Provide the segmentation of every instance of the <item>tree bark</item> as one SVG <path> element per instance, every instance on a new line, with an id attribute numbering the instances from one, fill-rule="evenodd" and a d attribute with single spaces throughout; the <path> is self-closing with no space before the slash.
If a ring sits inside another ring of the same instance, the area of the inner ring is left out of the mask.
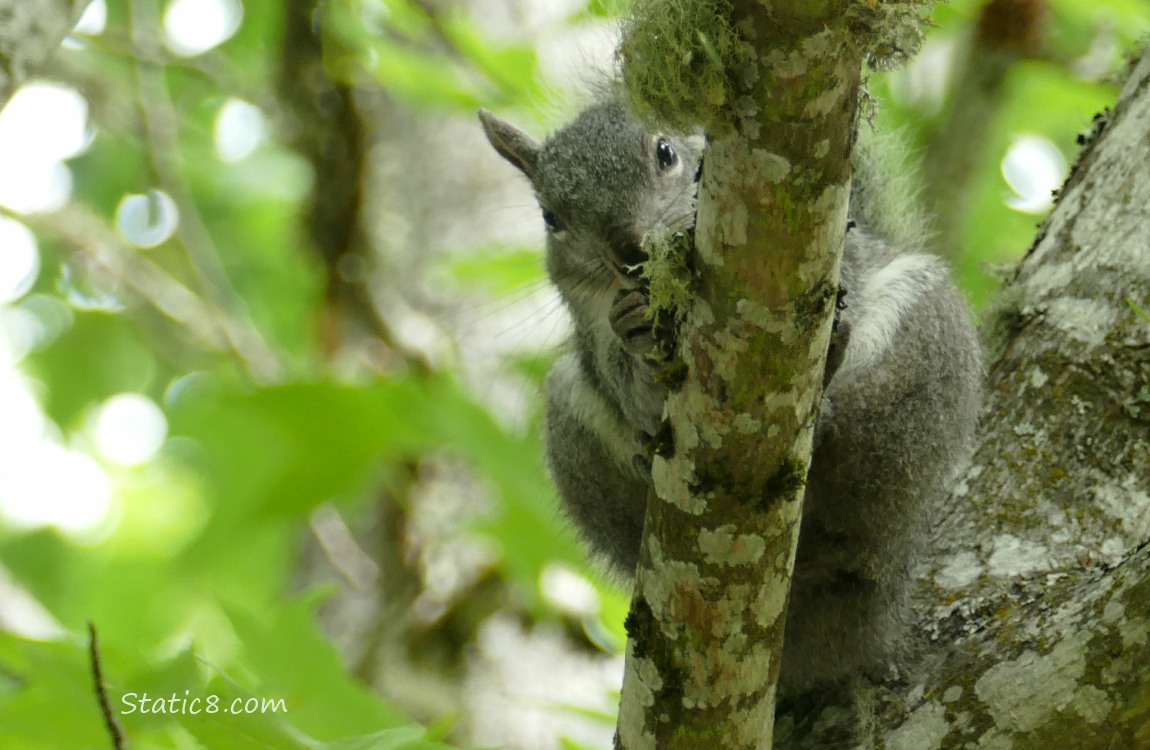
<path id="1" fill-rule="evenodd" d="M 35 74 L 51 57 L 74 26 L 88 4 L 88 0 L 0 0 L 0 110 L 4 107 L 18 87 Z"/>
<path id="2" fill-rule="evenodd" d="M 1150 695 L 1146 688 L 1145 665 L 1150 663 L 1150 320 L 1144 318 L 1150 285 L 1150 48 L 1133 70 L 1112 113 L 1096 118 L 1095 129 L 1056 205 L 989 321 L 992 366 L 980 445 L 964 478 L 952 492 L 949 515 L 935 530 L 934 557 L 924 569 L 919 598 L 923 647 L 921 671 L 906 684 L 873 686 L 856 692 L 853 701 L 828 699 L 780 717 L 779 748 L 828 748 L 1070 750 L 1150 747 Z"/>
<path id="3" fill-rule="evenodd" d="M 663 432 L 652 463 L 653 493 L 649 500 L 632 607 L 627 622 L 629 641 L 616 743 L 619 748 L 770 748 L 786 606 L 797 541 L 803 494 L 834 311 L 842 237 L 845 227 L 861 68 L 865 55 L 891 29 L 859 20 L 859 5 L 837 1 L 769 5 L 755 0 L 724 2 L 640 3 L 623 43 L 624 77 L 640 107 L 673 127 L 704 122 L 709 142 L 701 180 L 694 253 L 688 265 L 697 289 L 673 314 L 682 314 L 677 341 L 687 377 L 667 399 Z M 918 8 L 898 8 L 883 21 L 898 17 L 916 15 Z"/>

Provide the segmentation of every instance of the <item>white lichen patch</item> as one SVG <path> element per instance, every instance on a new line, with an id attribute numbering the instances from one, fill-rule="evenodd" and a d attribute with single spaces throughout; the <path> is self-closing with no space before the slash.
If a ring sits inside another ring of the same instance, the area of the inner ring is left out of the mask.
<path id="1" fill-rule="evenodd" d="M 1065 289 L 1080 273 L 1075 267 L 1073 262 L 1052 262 L 1035 266 L 1038 270 L 1027 279 L 1025 286 L 1027 299 L 1037 300 L 1046 298 L 1056 291 Z M 1049 237 L 1051 232 L 1047 231 Z"/>
<path id="2" fill-rule="evenodd" d="M 803 116 L 810 119 L 821 118 L 840 107 L 850 85 L 846 78 L 839 77 L 833 86 L 826 87 L 821 94 L 806 104 L 803 110 Z"/>
<path id="3" fill-rule="evenodd" d="M 664 404 L 663 418 L 672 420 L 677 450 L 688 453 L 694 450 L 700 445 L 699 434 L 691 420 L 695 412 L 687 410 L 691 408 L 697 408 L 706 395 L 700 393 L 701 389 L 699 384 L 692 380 L 688 380 L 681 389 L 668 395 Z M 693 474 L 693 464 L 691 468 Z"/>
<path id="4" fill-rule="evenodd" d="M 760 643 L 748 646 L 745 639 L 736 639 L 724 643 L 717 649 L 693 652 L 687 655 L 688 663 L 684 665 L 684 671 L 688 674 L 703 676 L 701 680 L 693 680 L 685 683 L 682 701 L 684 706 L 690 708 L 711 708 L 742 697 L 759 689 L 762 685 L 771 665 L 771 651 Z"/>
<path id="5" fill-rule="evenodd" d="M 731 566 L 752 564 L 761 559 L 766 547 L 765 541 L 761 536 L 748 534 L 735 535 L 736 525 L 728 524 L 713 530 L 704 529 L 700 531 L 697 542 L 706 562 Z"/>
<path id="6" fill-rule="evenodd" d="M 748 324 L 764 331 L 782 336 L 794 335 L 794 327 L 782 316 L 768 308 L 745 298 L 737 301 L 735 307 L 736 313 L 741 320 Z M 789 343 L 790 338 L 782 338 L 782 343 Z"/>
<path id="7" fill-rule="evenodd" d="M 1031 370 L 1029 381 L 1031 386 L 1035 388 L 1041 388 L 1048 382 L 1049 378 L 1040 367 L 1036 366 Z"/>
<path id="8" fill-rule="evenodd" d="M 976 580 L 982 573 L 984 569 L 977 555 L 971 551 L 961 551 L 951 557 L 950 561 L 940 570 L 935 574 L 935 583 L 945 589 L 963 589 Z"/>
<path id="9" fill-rule="evenodd" d="M 751 747 L 764 736 L 766 727 L 773 717 L 775 702 L 775 692 L 773 688 L 761 700 L 745 709 L 737 709 L 731 712 L 732 724 L 736 733 L 732 744 L 737 747 Z"/>
<path id="10" fill-rule="evenodd" d="M 1041 655 L 1033 651 L 1026 651 L 1016 659 L 999 663 L 990 667 L 975 684 L 975 693 L 985 705 L 998 727 L 1023 732 L 1029 731 L 1041 725 L 1050 712 L 1066 708 L 1075 697 L 1078 682 L 1085 673 L 1088 633 L 1082 633 L 1060 641 L 1049 654 Z"/>
<path id="11" fill-rule="evenodd" d="M 1072 338 L 1088 345 L 1096 347 L 1104 344 L 1106 335 L 1115 329 L 1117 318 L 1114 308 L 1103 301 L 1094 299 L 1066 297 L 1051 299 L 1046 304 L 1046 320 Z"/>
<path id="12" fill-rule="evenodd" d="M 786 52 L 774 47 L 766 56 L 765 63 L 770 66 L 774 75 L 780 78 L 792 78 L 804 75 L 808 72 L 809 62 L 805 55 L 798 51 L 790 51 Z"/>
<path id="13" fill-rule="evenodd" d="M 748 413 L 743 413 L 737 414 L 732 423 L 733 427 L 739 434 L 746 435 L 756 434 L 760 432 L 762 428 L 762 422 Z"/>
<path id="14" fill-rule="evenodd" d="M 1109 625 L 1114 625 L 1122 619 L 1125 613 L 1125 605 L 1117 598 L 1113 598 L 1105 605 L 1102 615 L 1102 623 Z"/>
<path id="15" fill-rule="evenodd" d="M 639 682 L 641 687 L 640 705 L 648 707 L 654 705 L 656 692 L 662 689 L 664 682 L 653 660 L 636 657 L 630 652 L 627 656 L 634 661 L 636 672 L 640 678 Z"/>
<path id="16" fill-rule="evenodd" d="M 1015 435 L 1022 437 L 1033 435 L 1036 433 L 1036 429 L 1033 424 L 1026 422 L 1021 422 L 1014 425 L 1012 429 Z"/>
<path id="17" fill-rule="evenodd" d="M 946 689 L 942 697 L 942 703 L 953 703 L 961 698 L 963 691 L 962 685 L 952 685 Z"/>
<path id="18" fill-rule="evenodd" d="M 780 585 L 778 581 L 771 580 L 761 584 L 752 605 L 756 614 L 756 620 L 762 627 L 769 627 L 773 625 L 784 611 L 787 593 L 784 586 Z"/>
<path id="19" fill-rule="evenodd" d="M 713 643 L 723 643 L 725 648 L 736 648 L 740 642 L 745 645 L 748 641 L 743 624 L 743 615 L 746 609 L 745 604 L 753 593 L 750 584 L 739 584 L 727 588 L 725 597 L 720 601 L 712 602 L 714 617 L 710 632 Z"/>
<path id="20" fill-rule="evenodd" d="M 1113 708 L 1113 703 L 1104 691 L 1091 685 L 1086 685 L 1079 689 L 1070 705 L 1071 709 L 1080 715 L 1088 724 L 1097 725 L 1107 718 Z"/>
<path id="21" fill-rule="evenodd" d="M 1118 538 L 1112 537 L 1105 540 L 1099 548 L 1099 557 L 1106 565 L 1116 565 L 1120 563 L 1125 554 L 1127 547 L 1126 543 Z"/>
<path id="22" fill-rule="evenodd" d="M 751 162 L 750 169 L 765 182 L 771 184 L 778 184 L 784 181 L 791 172 L 793 166 L 784 156 L 760 148 L 756 148 L 751 150 Z"/>
<path id="23" fill-rule="evenodd" d="M 706 198 L 707 194 L 704 189 L 700 188 L 697 208 L 695 241 L 696 257 L 701 265 L 720 267 L 725 265 L 725 260 L 721 253 L 717 252 L 717 243 L 713 228 L 716 226 L 714 217 L 717 207 L 714 200 Z"/>
<path id="24" fill-rule="evenodd" d="M 677 453 L 689 453 L 700 445 L 705 444 L 713 448 L 721 447 L 723 437 L 730 431 L 729 416 L 716 399 L 705 391 L 698 381 L 688 380 L 681 389 L 668 397 L 664 413 L 672 415 L 673 428 L 677 439 Z M 685 475 L 685 481 L 691 481 L 694 477 L 694 464 L 690 463 L 690 475 Z"/>
<path id="25" fill-rule="evenodd" d="M 655 738 L 646 725 L 646 711 L 654 705 L 654 691 L 661 688 L 662 680 L 654 664 L 649 659 L 637 659 L 629 646 L 627 660 L 629 675 L 624 679 L 623 692 L 618 721 L 618 734 L 627 747 L 655 747 Z"/>
<path id="26" fill-rule="evenodd" d="M 677 560 L 669 560 L 664 557 L 658 538 L 652 533 L 647 539 L 651 560 L 651 569 L 638 581 L 638 588 L 650 607 L 655 618 L 660 622 L 667 638 L 675 639 L 680 636 L 680 628 L 677 624 L 706 599 L 705 591 L 719 586 L 719 580 L 702 575 L 696 564 Z"/>
<path id="27" fill-rule="evenodd" d="M 714 313 L 708 302 L 697 296 L 693 300 L 691 311 L 690 320 L 695 327 L 712 325 L 715 321 Z"/>
<path id="28" fill-rule="evenodd" d="M 692 515 L 700 515 L 707 510 L 706 498 L 691 495 L 689 486 L 690 478 L 694 476 L 693 463 L 677 452 L 670 460 L 656 455 L 652 461 L 651 477 L 653 485 L 659 498 Z"/>
<path id="29" fill-rule="evenodd" d="M 900 727 L 886 737 L 886 750 L 938 750 L 949 729 L 945 716 L 945 708 L 936 702 L 927 702 L 914 711 Z"/>
<path id="30" fill-rule="evenodd" d="M 1139 544 L 1150 536 L 1150 495 L 1145 488 L 1145 479 L 1128 474 L 1119 482 L 1102 481 L 1093 488 L 1095 505 L 1103 510 L 1110 517 L 1119 521 L 1130 545 Z"/>
<path id="31" fill-rule="evenodd" d="M 1132 618 L 1123 623 L 1119 628 L 1119 633 L 1121 637 L 1124 649 L 1128 650 L 1139 647 L 1144 647 L 1150 634 L 1150 625 L 1145 620 Z"/>
<path id="32" fill-rule="evenodd" d="M 979 750 L 1013 750 L 1013 740 L 1009 735 L 997 729 L 992 728 L 981 736 L 978 746 Z"/>
<path id="33" fill-rule="evenodd" d="M 1119 656 L 1112 659 L 1109 664 L 1105 665 L 1100 673 L 1104 684 L 1114 684 L 1124 679 L 1130 673 L 1133 668 L 1132 660 Z"/>
<path id="34" fill-rule="evenodd" d="M 746 206 L 740 201 L 734 201 L 719 215 L 716 223 L 717 229 L 717 239 L 725 245 L 736 246 L 742 246 L 747 244 L 748 214 Z"/>
<path id="35" fill-rule="evenodd" d="M 1022 576 L 1050 568 L 1050 553 L 1045 545 L 1008 534 L 1002 534 L 995 538 L 993 545 L 993 551 L 988 561 L 988 569 L 991 575 L 1004 578 Z"/>
<path id="36" fill-rule="evenodd" d="M 728 324 L 723 330 L 713 333 L 713 343 L 707 341 L 704 346 L 716 374 L 728 382 L 734 382 L 736 375 L 736 369 L 740 354 L 748 350 L 747 337 L 739 325 Z"/>

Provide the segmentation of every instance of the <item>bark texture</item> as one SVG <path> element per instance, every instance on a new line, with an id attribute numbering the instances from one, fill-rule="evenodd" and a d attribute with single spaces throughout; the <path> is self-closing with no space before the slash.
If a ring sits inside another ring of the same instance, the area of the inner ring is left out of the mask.
<path id="1" fill-rule="evenodd" d="M 1150 649 L 1150 322 L 1138 313 L 1150 300 L 1150 52 L 1134 68 L 1112 113 L 1097 118 L 1095 130 L 1053 211 L 989 321 L 992 370 L 980 446 L 963 481 L 953 490 L 949 514 L 935 532 L 935 555 L 923 573 L 920 601 L 923 652 L 920 672 L 905 684 L 860 687 L 851 700 L 826 697 L 780 716 L 779 748 L 829 748 L 1067 750 L 1150 747 L 1150 696 L 1145 678 Z"/>
<path id="2" fill-rule="evenodd" d="M 18 87 L 37 72 L 51 57 L 71 30 L 88 4 L 88 0 L 0 0 L 0 110 L 4 107 Z"/>
<path id="3" fill-rule="evenodd" d="M 862 34 L 855 4 L 832 2 L 769 5 L 756 0 L 729 4 L 705 2 L 643 3 L 622 47 L 625 79 L 649 111 L 673 124 L 704 122 L 709 141 L 700 188 L 693 271 L 698 291 L 687 302 L 678 339 L 687 379 L 667 400 L 664 434 L 651 465 L 655 496 L 649 500 L 632 608 L 627 622 L 629 641 L 616 743 L 619 748 L 770 748 L 787 597 L 796 548 L 803 493 L 831 328 L 848 194 L 861 64 L 877 33 Z M 691 112 L 702 101 L 719 105 Z"/>

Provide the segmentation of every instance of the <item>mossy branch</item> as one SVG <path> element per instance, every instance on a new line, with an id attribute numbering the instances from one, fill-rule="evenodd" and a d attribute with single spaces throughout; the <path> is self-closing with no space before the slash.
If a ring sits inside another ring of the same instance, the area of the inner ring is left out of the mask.
<path id="1" fill-rule="evenodd" d="M 881 65 L 916 48 L 927 3 L 835 2 L 772 4 L 748 0 L 638 0 L 619 51 L 629 97 L 640 116 L 674 130 L 703 128 L 709 138 L 700 187 L 694 254 L 668 271 L 652 260 L 653 309 L 662 296 L 681 300 L 677 340 L 686 378 L 668 399 L 665 417 L 674 446 L 652 460 L 654 495 L 649 502 L 632 612 L 628 656 L 617 738 L 619 748 L 769 748 L 789 582 L 834 310 L 863 62 Z M 677 269 L 685 265 L 694 277 L 684 280 Z"/>

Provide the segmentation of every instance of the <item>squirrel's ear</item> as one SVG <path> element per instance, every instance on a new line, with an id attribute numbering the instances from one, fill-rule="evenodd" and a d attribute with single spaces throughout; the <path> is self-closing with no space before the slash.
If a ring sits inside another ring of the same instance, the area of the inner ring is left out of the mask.
<path id="1" fill-rule="evenodd" d="M 534 181 L 540 148 L 539 144 L 528 135 L 484 109 L 480 109 L 478 115 L 488 140 L 498 153 L 519 169 L 530 179 Z"/>

